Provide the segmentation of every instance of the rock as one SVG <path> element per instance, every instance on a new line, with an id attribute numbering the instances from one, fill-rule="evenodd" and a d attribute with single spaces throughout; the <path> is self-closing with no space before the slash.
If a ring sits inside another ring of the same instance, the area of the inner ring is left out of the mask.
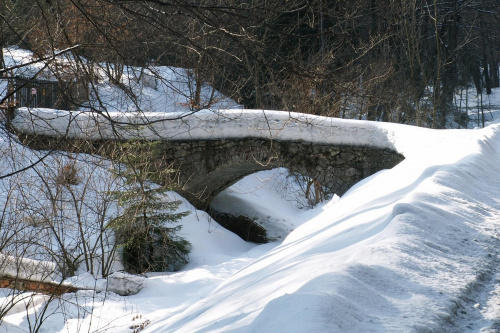
<path id="1" fill-rule="evenodd" d="M 145 277 L 144 277 L 123 272 L 115 272 L 107 277 L 107 285 L 106 289 L 119 295 L 124 296 L 134 295 L 138 293 L 144 286 Z"/>

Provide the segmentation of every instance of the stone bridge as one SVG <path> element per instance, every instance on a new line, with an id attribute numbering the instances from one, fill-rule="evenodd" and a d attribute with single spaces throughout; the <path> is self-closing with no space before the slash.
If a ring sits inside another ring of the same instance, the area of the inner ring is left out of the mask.
<path id="1" fill-rule="evenodd" d="M 346 192 L 352 185 L 382 169 L 392 168 L 403 159 L 401 155 L 388 149 L 361 146 L 320 144 L 301 141 L 283 141 L 255 138 L 236 139 L 203 140 L 181 141 L 168 141 L 163 146 L 165 160 L 178 170 L 177 178 L 182 188 L 179 193 L 200 209 L 207 210 L 213 198 L 219 193 L 247 175 L 260 171 L 281 167 L 287 168 L 291 171 L 307 176 L 319 182 L 332 192 L 340 196 Z"/>
<path id="2" fill-rule="evenodd" d="M 404 159 L 394 146 L 389 131 L 377 123 L 352 121 L 285 112 L 254 110 L 231 110 L 212 112 L 206 111 L 193 114 L 143 114 L 139 116 L 127 114 L 102 114 L 34 109 L 17 109 L 10 125 L 18 132 L 24 135 L 37 137 L 38 144 L 44 141 L 43 137 L 61 138 L 99 142 L 134 139 L 162 141 L 161 145 L 165 166 L 170 165 L 177 170 L 176 178 L 181 188 L 179 192 L 198 209 L 207 210 L 212 199 L 219 193 L 245 176 L 261 170 L 283 167 L 314 179 L 338 195 L 344 194 L 352 185 L 382 169 L 391 168 Z"/>

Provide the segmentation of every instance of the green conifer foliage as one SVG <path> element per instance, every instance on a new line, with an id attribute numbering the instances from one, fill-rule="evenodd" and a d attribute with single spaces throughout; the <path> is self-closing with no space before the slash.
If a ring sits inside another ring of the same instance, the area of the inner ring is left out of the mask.
<path id="1" fill-rule="evenodd" d="M 122 209 L 119 216 L 112 220 L 111 227 L 115 230 L 117 243 L 122 249 L 124 267 L 131 273 L 142 273 L 154 271 L 171 271 L 179 269 L 183 264 L 187 263 L 190 243 L 177 234 L 182 227 L 175 224 L 189 212 L 177 212 L 180 201 L 169 201 L 166 192 L 173 190 L 172 186 L 161 186 L 157 184 L 162 178 L 163 174 L 153 168 L 161 153 L 157 142 L 132 141 L 120 145 L 120 154 L 118 159 L 121 164 L 115 170 L 118 176 L 124 179 L 124 189 L 113 193 Z"/>

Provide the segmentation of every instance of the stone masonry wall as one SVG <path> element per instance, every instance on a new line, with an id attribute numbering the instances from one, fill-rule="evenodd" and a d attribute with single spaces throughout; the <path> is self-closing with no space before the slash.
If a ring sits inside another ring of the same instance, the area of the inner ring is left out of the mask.
<path id="1" fill-rule="evenodd" d="M 197 208 L 206 209 L 215 195 L 245 176 L 261 170 L 266 170 L 278 167 L 285 167 L 292 171 L 308 176 L 318 181 L 338 195 L 342 195 L 353 185 L 359 181 L 383 169 L 391 168 L 404 159 L 402 155 L 389 150 L 369 147 L 317 145 L 305 142 L 285 142 L 257 139 L 198 141 L 180 142 L 165 142 L 163 146 L 165 162 L 177 169 L 176 179 L 183 188 L 180 192 L 190 200 Z"/>

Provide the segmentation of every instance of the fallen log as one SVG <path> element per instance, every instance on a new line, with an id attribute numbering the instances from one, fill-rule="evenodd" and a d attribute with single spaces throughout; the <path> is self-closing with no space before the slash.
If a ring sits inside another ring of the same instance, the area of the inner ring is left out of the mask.
<path id="1" fill-rule="evenodd" d="M 76 287 L 55 282 L 39 281 L 35 281 L 4 276 L 0 278 L 0 288 L 4 288 L 13 289 L 21 291 L 28 291 L 52 295 L 61 295 L 65 293 L 70 293 L 75 292 L 82 289 Z"/>

